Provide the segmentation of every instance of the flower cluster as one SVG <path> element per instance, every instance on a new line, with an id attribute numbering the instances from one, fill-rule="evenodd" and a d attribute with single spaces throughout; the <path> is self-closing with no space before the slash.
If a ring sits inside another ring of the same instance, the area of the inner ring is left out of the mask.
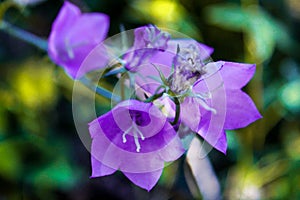
<path id="1" fill-rule="evenodd" d="M 191 133 L 197 133 L 212 146 L 222 152 L 226 153 L 227 143 L 225 130 L 235 129 L 244 127 L 262 117 L 250 97 L 240 89 L 250 81 L 255 72 L 255 65 L 223 61 L 213 62 L 209 59 L 213 49 L 192 39 L 186 38 L 173 40 L 170 33 L 163 31 L 152 25 L 148 25 L 134 29 L 134 40 L 132 46 L 121 56 L 116 56 L 119 65 L 108 66 L 106 74 L 119 77 L 121 72 L 131 77 L 126 81 L 122 81 L 123 86 L 139 88 L 139 93 L 133 94 L 131 99 L 121 99 L 112 110 L 89 123 L 89 130 L 92 140 L 91 150 L 92 178 L 112 174 L 118 169 L 135 184 L 149 191 L 157 183 L 166 162 L 171 162 L 177 159 L 185 152 L 181 140 L 184 136 L 180 133 L 182 129 L 189 129 Z M 100 69 L 109 62 L 101 58 L 110 56 L 101 55 L 100 59 L 93 56 L 89 63 L 98 63 L 91 67 L 80 69 L 88 54 L 105 39 L 109 24 L 107 16 L 99 13 L 89 14 L 82 14 L 77 7 L 66 1 L 53 24 L 49 40 L 49 55 L 55 63 L 63 67 L 70 76 L 75 79 L 83 76 L 91 70 Z M 105 54 L 105 49 L 101 52 Z"/>

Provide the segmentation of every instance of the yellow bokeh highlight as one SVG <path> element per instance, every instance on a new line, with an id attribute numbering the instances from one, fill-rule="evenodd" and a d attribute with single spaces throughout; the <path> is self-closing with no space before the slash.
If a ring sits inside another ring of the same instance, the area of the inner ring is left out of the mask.
<path id="1" fill-rule="evenodd" d="M 192 20 L 192 16 L 189 16 L 188 12 L 182 4 L 177 0 L 160 0 L 146 1 L 136 0 L 131 3 L 131 9 L 128 14 L 134 18 L 134 19 L 143 23 L 146 21 L 149 23 L 152 23 L 161 28 L 165 28 L 177 31 L 184 34 L 197 40 L 201 40 L 201 34 L 199 29 L 195 25 Z"/>
<path id="2" fill-rule="evenodd" d="M 153 1 L 136 1 L 132 4 L 133 6 L 136 10 L 149 18 L 151 18 L 155 24 L 156 23 L 159 26 L 165 26 L 169 24 L 167 23 L 173 23 L 177 22 L 183 18 L 184 16 L 184 8 L 174 0 L 155 0 Z"/>
<path id="3" fill-rule="evenodd" d="M 24 63 L 22 66 L 15 69 L 11 78 L 12 87 L 15 91 L 15 94 L 19 101 L 23 103 L 26 106 L 30 108 L 35 109 L 45 108 L 51 106 L 55 103 L 57 90 L 54 82 L 53 71 L 53 66 L 42 60 L 31 59 Z"/>
<path id="4" fill-rule="evenodd" d="M 154 1 L 150 4 L 149 11 L 155 19 L 159 21 L 159 20 L 163 19 L 167 21 L 172 22 L 178 21 L 182 14 L 183 14 L 183 10 L 182 9 L 178 4 L 173 1 L 157 0 L 159 1 Z"/>

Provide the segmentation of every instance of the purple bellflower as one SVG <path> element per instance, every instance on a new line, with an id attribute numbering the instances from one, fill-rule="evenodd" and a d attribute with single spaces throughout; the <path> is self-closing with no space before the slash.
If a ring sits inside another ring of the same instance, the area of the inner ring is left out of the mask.
<path id="1" fill-rule="evenodd" d="M 170 35 L 154 26 L 146 26 L 134 30 L 135 39 L 133 47 L 126 52 L 121 63 L 129 75 L 134 77 L 134 85 L 143 92 L 136 95 L 139 100 L 126 100 L 119 103 L 110 111 L 96 119 L 89 124 L 89 129 L 92 139 L 91 153 L 92 171 L 92 177 L 98 177 L 112 174 L 118 169 L 135 184 L 149 191 L 157 182 L 162 172 L 165 162 L 171 162 L 179 158 L 184 152 L 181 141 L 180 126 L 188 127 L 190 131 L 197 133 L 212 146 L 221 152 L 226 153 L 227 143 L 225 130 L 235 129 L 244 127 L 262 117 L 250 97 L 241 90 L 251 79 L 255 71 L 255 65 L 222 61 L 210 62 L 210 56 L 213 51 L 212 48 L 191 39 L 170 39 Z M 128 86 L 133 86 L 124 82 Z"/>
<path id="2" fill-rule="evenodd" d="M 109 26 L 109 18 L 107 15 L 100 13 L 86 13 L 82 14 L 79 8 L 72 4 L 66 1 L 63 5 L 58 15 L 53 24 L 48 43 L 48 53 L 53 62 L 60 66 L 64 68 L 68 75 L 75 79 L 82 77 L 87 72 L 97 68 L 97 65 L 89 66 L 84 69 L 79 70 L 82 63 L 88 54 L 100 43 L 104 40 L 107 34 Z M 95 61 L 94 63 L 98 62 L 102 62 L 101 58 Z"/>
<path id="3" fill-rule="evenodd" d="M 128 100 L 120 103 L 110 111 L 96 119 L 89 124 L 89 129 L 92 139 L 91 153 L 92 171 L 92 177 L 96 177 L 109 175 L 119 170 L 135 184 L 149 191 L 157 182 L 163 170 L 165 162 L 170 162 L 179 158 L 184 152 L 180 139 L 172 126 L 168 123 L 167 119 L 153 103 L 146 103 L 135 100 Z"/>
<path id="4" fill-rule="evenodd" d="M 226 154 L 227 143 L 225 130 L 229 130 L 241 128 L 246 126 L 262 117 L 250 97 L 240 89 L 250 81 L 255 72 L 255 65 L 222 61 L 214 62 L 207 62 L 207 61 L 213 49 L 190 39 L 171 40 L 168 43 L 168 47 L 164 52 L 160 52 L 151 57 L 148 64 L 144 64 L 138 71 L 139 75 L 136 82 L 143 88 L 148 96 L 157 94 L 161 85 L 165 85 L 166 93 L 179 99 L 180 107 L 180 119 L 181 123 L 200 135 L 215 148 Z M 173 101 L 169 101 L 163 100 L 164 106 L 169 108 L 168 115 L 174 118 L 175 112 L 175 106 Z M 162 73 L 165 80 L 161 80 L 153 79 L 153 77 L 161 77 Z M 207 83 L 214 86 L 208 89 Z M 223 103 L 223 108 L 219 106 Z M 166 103 L 172 104 L 166 106 Z"/>
<path id="5" fill-rule="evenodd" d="M 176 94 L 185 96 L 181 106 L 181 119 L 184 124 L 188 125 L 191 130 L 199 134 L 209 143 L 215 148 L 226 154 L 227 143 L 225 130 L 238 129 L 246 126 L 262 117 L 258 111 L 255 105 L 249 96 L 241 90 L 250 80 L 253 76 L 255 71 L 255 65 L 222 61 L 205 63 L 201 62 L 199 49 L 195 46 L 189 45 L 176 55 L 174 59 L 174 64 L 175 70 L 169 77 L 169 81 L 170 89 Z M 221 107 L 217 108 L 220 104 L 224 104 L 225 109 Z M 216 82 L 219 75 L 221 82 Z M 208 84 L 213 85 L 213 88 L 208 88 Z M 224 121 L 222 118 L 220 115 L 224 115 Z"/>
<path id="6" fill-rule="evenodd" d="M 226 135 L 225 130 L 230 130 L 242 128 L 259 119 L 262 117 L 251 99 L 246 93 L 241 90 L 250 80 L 253 76 L 255 72 L 255 64 L 249 64 L 237 63 L 231 62 L 220 61 L 213 64 L 221 66 L 219 73 L 223 80 L 222 84 L 223 84 L 225 90 L 223 94 L 226 100 L 225 117 L 222 129 L 218 129 L 219 132 L 215 131 L 214 133 L 208 134 L 209 124 L 213 117 L 218 117 L 218 110 L 214 110 L 214 108 L 210 108 L 211 101 L 215 100 L 216 102 L 220 101 L 219 95 L 220 91 L 217 90 L 210 93 L 203 80 L 193 85 L 193 90 L 195 94 L 211 94 L 211 98 L 207 98 L 207 105 L 199 104 L 198 102 L 199 108 L 199 113 L 201 113 L 201 119 L 199 124 L 195 131 L 200 134 L 203 138 L 217 149 L 226 154 L 227 144 Z M 192 112 L 190 103 L 195 101 L 194 97 L 190 102 L 183 105 L 184 108 Z M 207 82 L 214 80 L 214 75 L 206 79 Z M 182 118 L 188 119 L 188 114 L 186 111 Z M 193 110 L 195 115 L 198 111 L 198 110 Z M 218 126 L 218 123 L 213 125 Z"/>

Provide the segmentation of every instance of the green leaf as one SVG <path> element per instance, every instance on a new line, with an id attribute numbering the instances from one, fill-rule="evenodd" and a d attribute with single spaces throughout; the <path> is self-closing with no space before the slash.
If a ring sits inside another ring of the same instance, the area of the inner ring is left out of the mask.
<path id="1" fill-rule="evenodd" d="M 220 5 L 216 5 L 210 6 L 205 8 L 204 12 L 207 19 L 209 23 L 231 30 L 236 31 L 240 31 L 246 27 L 247 27 L 248 21 L 248 14 L 240 7 L 234 4 L 218 4 Z"/>
<path id="2" fill-rule="evenodd" d="M 249 18 L 248 22 L 248 26 L 244 30 L 248 37 L 247 46 L 250 53 L 257 59 L 261 61 L 263 61 L 271 57 L 276 43 L 276 34 L 275 36 L 276 28 L 276 22 L 266 13 L 263 10 L 256 7 L 249 7 L 247 10 L 248 18 Z"/>
<path id="3" fill-rule="evenodd" d="M 278 44 L 279 48 L 284 51 L 289 52 L 291 46 L 295 46 L 293 41 L 290 36 L 286 28 L 279 22 L 258 6 L 251 6 L 244 8 L 238 5 L 234 4 L 217 4 L 219 5 L 210 6 L 205 9 L 206 19 L 207 17 L 208 22 L 215 25 L 229 30 L 236 31 L 240 31 L 246 33 L 246 46 L 251 55 L 257 60 L 262 61 L 269 59 L 272 55 L 276 44 Z"/>
<path id="4" fill-rule="evenodd" d="M 150 22 L 157 25 L 159 27 L 164 27 L 184 33 L 188 33 L 187 34 L 195 39 L 201 39 L 200 30 L 194 24 L 192 18 L 190 14 L 180 2 L 175 0 L 159 0 L 145 1 L 135 0 L 130 4 L 131 8 L 126 14 L 126 16 L 130 16 L 134 20 L 139 20 L 140 23 L 144 23 L 146 21 Z"/>
<path id="5" fill-rule="evenodd" d="M 75 170 L 70 164 L 64 157 L 61 157 L 51 163 L 47 166 L 43 168 L 40 167 L 29 177 L 33 184 L 37 186 L 38 187 L 49 188 L 53 188 L 58 187 L 62 189 L 67 189 L 73 186 L 78 178 L 78 173 L 75 172 Z"/>

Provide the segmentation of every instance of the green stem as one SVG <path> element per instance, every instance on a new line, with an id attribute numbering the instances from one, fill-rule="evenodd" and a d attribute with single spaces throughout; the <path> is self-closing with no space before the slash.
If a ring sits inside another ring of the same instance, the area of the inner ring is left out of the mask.
<path id="1" fill-rule="evenodd" d="M 80 82 L 81 82 L 87 87 L 93 91 L 95 91 L 97 94 L 112 100 L 118 102 L 122 99 L 117 95 L 115 95 L 109 91 L 91 82 L 91 80 L 86 77 L 82 77 L 80 80 Z"/>
<path id="2" fill-rule="evenodd" d="M 154 93 L 155 94 L 145 100 L 146 101 L 143 101 L 147 103 L 152 102 L 157 99 L 161 97 L 162 97 L 162 96 L 166 91 L 164 86 L 162 85 L 158 87 Z M 158 93 L 163 87 L 164 89 L 162 92 Z"/>
<path id="3" fill-rule="evenodd" d="M 4 21 L 0 21 L 0 30 L 2 30 L 15 37 L 35 46 L 44 51 L 47 52 L 48 48 L 48 44 L 47 40 L 41 38 L 31 33 L 14 26 L 9 23 Z M 109 91 L 99 86 L 92 83 L 91 80 L 86 77 L 84 77 L 79 80 L 83 83 L 83 84 L 93 91 L 94 91 L 98 94 L 112 100 L 119 102 L 122 99 L 118 96 L 113 94 Z"/>
<path id="4" fill-rule="evenodd" d="M 9 23 L 4 21 L 0 21 L 0 30 L 2 30 L 15 37 L 28 43 L 33 45 L 34 46 L 38 47 L 38 48 L 47 52 L 48 46 L 47 40 L 41 38 L 31 33 L 19 28 L 14 26 Z"/>
<path id="5" fill-rule="evenodd" d="M 161 97 L 165 92 L 164 90 L 163 92 L 155 94 L 143 101 L 146 103 L 152 102 L 157 99 Z"/>
<path id="6" fill-rule="evenodd" d="M 106 77 L 114 75 L 121 73 L 123 73 L 127 71 L 124 67 L 120 67 L 122 68 L 114 69 L 113 69 L 109 71 L 106 73 L 105 74 L 103 77 Z"/>
<path id="7" fill-rule="evenodd" d="M 180 114 L 180 103 L 177 97 L 173 97 L 175 98 L 173 100 L 176 106 L 176 110 L 175 117 L 173 122 L 171 122 L 172 125 L 176 125 L 178 123 Z"/>

